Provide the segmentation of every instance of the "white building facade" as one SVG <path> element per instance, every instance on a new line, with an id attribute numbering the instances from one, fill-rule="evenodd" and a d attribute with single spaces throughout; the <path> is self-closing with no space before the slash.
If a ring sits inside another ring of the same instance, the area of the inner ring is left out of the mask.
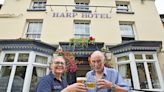
<path id="1" fill-rule="evenodd" d="M 68 52 L 73 53 L 77 61 L 82 61 L 82 64 L 78 65 L 78 68 L 74 76 L 75 81 L 70 82 L 76 82 L 76 77 L 84 77 L 85 75 L 91 68 L 88 62 L 88 58 L 93 51 L 97 50 L 101 50 L 105 52 L 107 63 L 111 67 L 117 69 L 133 90 L 150 91 L 164 91 L 164 70 L 164 49 L 164 30 L 159 16 L 155 7 L 155 0 L 91 0 L 22 0 L 5 0 L 3 5 L 0 8 L 0 92 L 35 92 L 36 86 L 40 78 L 49 73 L 48 62 L 50 62 L 52 57 L 56 55 L 55 50 L 61 50 Z M 72 39 L 77 39 L 72 44 Z M 17 4 L 20 7 L 16 7 Z"/>

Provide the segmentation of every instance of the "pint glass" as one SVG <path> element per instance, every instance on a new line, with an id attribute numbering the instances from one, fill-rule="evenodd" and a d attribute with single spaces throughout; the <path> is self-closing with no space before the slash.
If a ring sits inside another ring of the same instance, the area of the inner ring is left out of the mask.
<path id="1" fill-rule="evenodd" d="M 85 80 L 86 82 L 86 78 L 84 77 L 77 77 L 77 83 L 84 83 Z"/>

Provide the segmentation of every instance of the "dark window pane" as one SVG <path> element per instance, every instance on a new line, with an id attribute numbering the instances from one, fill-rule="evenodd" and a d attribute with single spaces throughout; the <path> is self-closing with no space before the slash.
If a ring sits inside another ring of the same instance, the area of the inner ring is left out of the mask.
<path id="1" fill-rule="evenodd" d="M 30 88 L 30 92 L 37 92 L 35 91 L 37 84 L 42 77 L 46 75 L 46 68 L 34 67 L 33 70 L 31 83 Z"/>
<path id="2" fill-rule="evenodd" d="M 137 63 L 137 68 L 139 80 L 140 84 L 140 88 L 143 89 L 148 89 L 148 87 L 149 89 L 148 84 L 145 71 L 144 64 L 142 63 Z"/>
<path id="3" fill-rule="evenodd" d="M 120 64 L 119 66 L 118 64 L 118 69 L 123 78 L 126 80 L 130 87 L 133 87 L 132 77 L 131 73 L 130 64 Z"/>
<path id="4" fill-rule="evenodd" d="M 18 62 L 28 62 L 29 54 L 27 53 L 20 53 L 18 58 Z"/>
<path id="5" fill-rule="evenodd" d="M 150 59 L 148 60 L 153 59 L 154 59 L 153 56 L 154 55 L 146 55 L 146 59 Z"/>
<path id="6" fill-rule="evenodd" d="M 12 85 L 12 87 L 11 92 L 22 92 L 24 81 L 26 70 L 26 66 L 17 66 L 14 78 Z"/>
<path id="7" fill-rule="evenodd" d="M 10 75 L 12 67 L 10 66 L 2 66 L 1 70 L 0 71 L 0 92 L 7 92 L 7 89 Z"/>
<path id="8" fill-rule="evenodd" d="M 139 59 L 142 60 L 143 59 L 142 54 L 135 54 L 135 59 Z"/>
<path id="9" fill-rule="evenodd" d="M 158 75 L 157 77 L 157 72 L 155 66 L 155 64 L 153 63 L 148 63 L 148 67 L 151 80 L 152 84 L 152 87 L 155 88 L 161 88 L 159 82 Z"/>
<path id="10" fill-rule="evenodd" d="M 5 54 L 4 62 L 14 62 L 15 54 L 13 53 L 9 53 L 11 54 Z"/>
<path id="11" fill-rule="evenodd" d="M 44 56 L 42 56 L 36 55 L 35 63 L 36 61 L 36 63 L 47 64 L 48 60 L 48 58 Z"/>

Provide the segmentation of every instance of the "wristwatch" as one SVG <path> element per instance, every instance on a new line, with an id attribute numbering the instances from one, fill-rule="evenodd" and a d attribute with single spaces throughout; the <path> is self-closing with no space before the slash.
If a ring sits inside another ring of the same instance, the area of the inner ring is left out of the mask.
<path id="1" fill-rule="evenodd" d="M 113 92 L 116 88 L 116 84 L 112 83 L 111 89 Z"/>

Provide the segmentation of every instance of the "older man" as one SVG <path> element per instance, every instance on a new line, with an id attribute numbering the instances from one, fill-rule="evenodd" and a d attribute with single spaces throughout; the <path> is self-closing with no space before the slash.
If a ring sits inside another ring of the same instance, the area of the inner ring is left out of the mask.
<path id="1" fill-rule="evenodd" d="M 65 61 L 62 57 L 58 57 L 54 59 L 53 58 L 51 65 L 50 63 L 50 68 L 51 72 L 49 74 L 42 78 L 37 87 L 37 92 L 86 92 L 86 88 L 84 84 L 80 83 L 75 83 L 71 85 L 67 86 L 67 82 L 63 75 L 64 72 L 66 67 Z"/>
<path id="2" fill-rule="evenodd" d="M 95 79 L 97 84 L 96 92 L 112 92 L 110 91 L 119 92 L 128 92 L 129 88 L 127 84 L 123 79 L 118 73 L 115 69 L 105 67 L 104 65 L 105 63 L 105 57 L 103 53 L 99 51 L 95 51 L 95 53 L 94 51 L 90 58 L 92 67 L 93 67 L 93 70 L 89 71 L 86 75 L 87 79 Z"/>

